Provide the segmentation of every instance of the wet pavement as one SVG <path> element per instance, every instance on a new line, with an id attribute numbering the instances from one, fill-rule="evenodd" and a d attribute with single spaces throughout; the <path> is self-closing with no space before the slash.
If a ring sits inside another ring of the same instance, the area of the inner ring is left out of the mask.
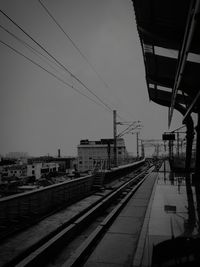
<path id="1" fill-rule="evenodd" d="M 89 267 L 95 267 L 114 266 L 118 267 L 127 266 L 132 266 L 133 259 L 134 253 L 137 247 L 138 239 L 142 228 L 145 215 L 155 182 L 157 178 L 157 173 L 152 173 L 143 183 L 116 219 L 95 249 L 84 266 Z"/>
<path id="2" fill-rule="evenodd" d="M 157 178 L 152 178 L 146 181 L 150 190 L 145 190 L 145 184 L 138 190 L 137 194 L 119 215 L 102 240 L 97 246 L 84 266 L 88 267 L 92 266 L 97 267 L 102 266 L 119 267 L 123 266 L 127 267 L 131 266 L 140 267 L 152 266 L 152 262 L 153 247 L 169 239 L 169 243 L 164 242 L 166 246 L 163 254 L 157 256 L 162 258 L 166 256 L 166 262 L 173 265 L 173 257 L 183 262 L 189 261 L 193 261 L 195 257 L 191 251 L 196 249 L 195 246 L 199 248 L 199 223 L 197 209 L 196 188 L 191 183 L 191 177 L 189 177 L 188 184 L 190 188 L 186 188 L 185 175 L 182 173 L 175 173 L 171 172 L 169 162 L 165 161 L 159 170 Z M 196 242 L 192 246 L 191 239 Z M 153 266 L 158 266 L 157 263 Z M 154 249 L 154 256 L 156 254 Z"/>
<path id="3" fill-rule="evenodd" d="M 151 266 L 152 260 L 153 246 L 167 240 L 171 241 L 181 237 L 182 238 L 199 237 L 197 214 L 197 206 L 196 199 L 195 190 L 194 186 L 191 186 L 191 194 L 189 199 L 187 193 L 185 179 L 185 175 L 182 173 L 175 173 L 171 172 L 168 160 L 162 164 L 160 171 L 159 169 L 159 174 L 150 213 L 145 242 L 145 248 L 144 253 L 142 259 L 142 264 L 139 266 Z M 194 209 L 195 214 L 191 215 L 191 208 Z M 165 249 L 165 254 L 167 254 L 169 250 Z M 174 254 L 176 258 L 176 247 L 175 249 Z"/>

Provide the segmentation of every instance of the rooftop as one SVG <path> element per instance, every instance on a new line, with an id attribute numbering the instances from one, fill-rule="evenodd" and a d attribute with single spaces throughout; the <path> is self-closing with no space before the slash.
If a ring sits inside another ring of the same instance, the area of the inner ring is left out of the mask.
<path id="1" fill-rule="evenodd" d="M 200 6 L 199 1 L 181 0 L 174 1 L 144 0 L 132 0 L 135 12 L 137 27 L 142 48 L 146 74 L 146 81 L 150 100 L 162 105 L 170 107 L 169 118 L 169 124 L 170 124 L 174 109 L 176 104 L 183 104 L 188 106 L 187 112 L 197 112 L 197 108 L 200 103 L 199 97 L 200 77 L 200 34 L 199 29 L 200 25 L 199 14 Z"/>
<path id="2" fill-rule="evenodd" d="M 87 139 L 80 140 L 80 145 L 103 145 L 114 144 L 114 139 L 112 138 L 108 138 L 110 139 L 101 139 L 97 141 L 91 141 Z M 122 138 L 117 138 L 117 143 L 123 143 L 124 145 L 124 139 Z"/>

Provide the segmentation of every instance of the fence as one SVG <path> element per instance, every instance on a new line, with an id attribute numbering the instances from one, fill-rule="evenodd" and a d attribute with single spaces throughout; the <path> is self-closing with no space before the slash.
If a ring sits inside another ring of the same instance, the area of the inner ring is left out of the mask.
<path id="1" fill-rule="evenodd" d="M 30 192 L 18 194 L 0 199 L 0 237 L 3 237 L 7 232 L 11 230 L 15 231 L 21 228 L 25 225 L 29 225 L 40 219 L 44 216 L 62 208 L 92 193 L 92 189 L 94 178 L 91 174 L 90 176 L 79 178 L 50 186 Z M 111 182 L 111 181 L 129 173 L 145 163 L 144 158 L 143 160 L 130 164 L 125 165 L 115 168 L 110 171 L 106 172 L 104 179 L 105 183 Z"/>
<path id="2" fill-rule="evenodd" d="M 87 177 L 80 178 L 73 180 L 50 186 L 30 192 L 7 197 L 0 200 L 0 232 L 6 231 L 6 229 L 11 228 L 15 229 L 29 222 L 33 222 L 51 212 L 59 209 L 88 195 L 91 191 L 93 180 L 93 176 L 85 176 Z"/>

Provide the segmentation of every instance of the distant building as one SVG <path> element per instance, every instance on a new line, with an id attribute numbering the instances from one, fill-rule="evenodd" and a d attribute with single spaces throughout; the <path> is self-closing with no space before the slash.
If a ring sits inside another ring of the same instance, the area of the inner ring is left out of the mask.
<path id="1" fill-rule="evenodd" d="M 41 177 L 50 174 L 48 173 L 53 173 L 58 172 L 59 168 L 59 164 L 55 162 L 47 162 L 49 163 L 43 162 L 34 162 L 36 163 L 28 164 L 27 167 L 27 176 L 35 176 L 36 179 L 42 178 Z"/>
<path id="2" fill-rule="evenodd" d="M 68 173 L 73 170 L 74 170 L 74 166 L 75 166 L 77 162 L 77 158 L 73 157 L 62 157 L 58 158 L 54 158 L 54 161 L 58 163 L 59 165 L 59 170 L 60 172 L 64 172 Z"/>
<path id="3" fill-rule="evenodd" d="M 2 170 L 2 176 L 5 177 L 14 177 L 21 178 L 26 176 L 27 174 L 27 169 L 26 165 L 21 165 L 15 164 L 17 165 L 12 165 L 4 166 Z"/>
<path id="4" fill-rule="evenodd" d="M 58 172 L 68 172 L 73 169 L 74 169 L 74 164 L 76 164 L 77 160 L 75 157 L 58 157 L 42 156 L 44 157 L 40 157 L 30 158 L 28 159 L 28 163 L 29 165 L 37 163 L 47 163 L 56 162 L 59 166 Z"/>
<path id="5" fill-rule="evenodd" d="M 28 164 L 39 163 L 44 163 L 53 162 L 54 158 L 55 157 L 49 156 L 41 156 L 37 157 L 32 157 L 28 158 Z"/>
<path id="6" fill-rule="evenodd" d="M 17 163 L 17 160 L 16 159 L 12 159 L 2 158 L 1 157 L 0 166 L 12 165 Z"/>
<path id="7" fill-rule="evenodd" d="M 80 143 L 77 148 L 78 148 L 78 170 L 81 172 L 87 171 L 93 169 L 96 161 L 103 160 L 108 161 L 109 147 L 108 143 L 110 143 L 110 154 L 111 164 L 112 164 L 114 156 L 113 150 L 114 146 L 114 140 L 112 139 L 102 139 L 98 141 L 90 141 L 86 139 L 87 140 L 81 140 Z M 127 157 L 128 154 L 125 145 L 124 139 L 122 138 L 118 138 L 117 141 L 117 160 L 119 165 L 123 164 L 123 163 Z"/>
<path id="8" fill-rule="evenodd" d="M 6 158 L 17 159 L 24 158 L 28 158 L 29 157 L 27 152 L 8 152 L 10 153 L 6 154 Z"/>

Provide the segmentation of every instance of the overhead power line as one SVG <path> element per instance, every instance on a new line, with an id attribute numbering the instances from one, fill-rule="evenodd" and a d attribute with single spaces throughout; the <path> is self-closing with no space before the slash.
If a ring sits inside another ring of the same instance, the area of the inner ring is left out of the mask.
<path id="1" fill-rule="evenodd" d="M 134 124 L 141 122 L 139 121 L 135 121 L 133 122 L 118 135 L 124 135 L 125 133 L 129 133 L 128 132 L 133 130 L 137 128 L 138 127 L 137 125 L 134 129 L 130 128 L 134 126 Z"/>
<path id="2" fill-rule="evenodd" d="M 55 78 L 61 82 L 66 86 L 71 88 L 75 91 L 88 99 L 99 106 L 103 107 L 105 110 L 105 106 L 104 106 L 98 102 L 91 98 L 87 95 L 78 90 L 77 88 L 70 84 L 65 81 L 53 73 L 42 66 L 38 63 L 33 60 L 16 49 L 10 45 L 5 42 L 1 40 L 0 39 L 0 43 L 14 51 L 16 53 L 20 55 L 32 63 Z M 107 108 L 106 110 L 108 111 Z"/>
<path id="3" fill-rule="evenodd" d="M 98 96 L 89 88 L 75 75 L 65 66 L 59 61 L 38 42 L 29 34 L 20 26 L 13 20 L 3 11 L 0 8 L 0 13 L 1 13 L 10 21 L 19 29 L 28 37 L 36 44 L 46 53 L 68 73 L 77 81 L 88 91 L 94 96 L 98 99 L 98 101 L 102 103 L 109 111 L 112 111 L 112 108 L 111 108 Z"/>
<path id="4" fill-rule="evenodd" d="M 98 77 L 104 84 L 107 88 L 109 87 L 108 85 L 102 77 L 97 71 L 95 67 L 93 65 L 83 53 L 78 46 L 72 39 L 71 37 L 63 28 L 58 22 L 49 10 L 44 4 L 41 0 L 38 0 L 38 1 L 43 8 L 46 12 L 51 18 L 54 22 L 67 38 L 82 57 L 88 64 L 91 68 L 96 74 Z"/>
<path id="5" fill-rule="evenodd" d="M 71 43 L 73 46 L 78 52 L 96 74 L 98 77 L 103 83 L 106 88 L 110 88 L 110 87 L 107 83 L 102 77 L 93 65 L 88 59 L 78 46 L 73 40 L 69 34 L 63 28 L 53 15 L 41 0 L 37 0 L 46 12 L 51 18 L 58 27 L 63 33 L 66 37 Z M 117 117 L 124 120 L 118 113 L 117 116 Z"/>
<path id="6" fill-rule="evenodd" d="M 47 61 L 53 64 L 63 70 L 63 68 L 62 68 L 54 61 L 50 59 L 50 58 L 43 54 L 39 51 L 33 47 L 25 41 L 20 38 L 13 33 L 9 30 L 3 26 L 1 25 L 0 24 L 0 28 L 6 32 L 11 36 L 16 39 L 16 40 L 22 44 L 33 53 L 41 58 L 43 58 L 47 63 Z M 55 70 L 57 71 L 58 70 L 51 65 L 52 64 L 46 63 Z"/>
<path id="7" fill-rule="evenodd" d="M 70 71 L 64 66 L 40 44 L 14 21 L 3 11 L 0 8 L 0 12 L 8 19 L 18 28 L 27 36 L 36 44 L 48 55 L 50 56 L 50 58 L 49 58 L 33 47 L 23 40 L 12 33 L 4 27 L 0 25 L 1 28 L 12 36 L 38 56 L 38 54 L 41 59 L 40 55 L 42 57 L 63 70 L 65 70 L 70 76 L 76 80 L 87 90 L 98 99 L 98 100 L 105 108 L 111 112 L 112 111 L 113 111 L 111 107 L 108 105 L 90 89 L 84 84 L 83 85 L 82 81 L 78 78 Z M 98 103 L 93 99 L 82 93 L 80 93 L 88 98 L 88 99 L 92 99 L 93 102 Z M 117 113 L 117 117 L 123 120 L 126 120 L 118 114 Z M 53 68 L 53 69 L 57 71 L 52 65 L 49 66 Z M 68 84 L 70 87 L 74 87 L 72 86 Z M 53 59 L 53 61 L 50 59 L 51 58 Z M 53 76 L 55 75 L 52 72 Z"/>
<path id="8" fill-rule="evenodd" d="M 52 60 L 48 57 L 42 53 L 38 50 L 36 49 L 25 41 L 19 37 L 2 25 L 0 23 L 0 28 L 11 36 L 23 45 L 30 51 L 40 58 L 40 59 L 44 59 L 47 64 L 56 71 L 58 71 L 57 69 L 50 64 L 51 63 L 59 68 L 63 70 L 63 68 L 59 67 L 61 66 L 56 63 L 56 62 Z M 123 120 L 124 120 L 119 114 L 118 117 L 122 119 Z"/>

